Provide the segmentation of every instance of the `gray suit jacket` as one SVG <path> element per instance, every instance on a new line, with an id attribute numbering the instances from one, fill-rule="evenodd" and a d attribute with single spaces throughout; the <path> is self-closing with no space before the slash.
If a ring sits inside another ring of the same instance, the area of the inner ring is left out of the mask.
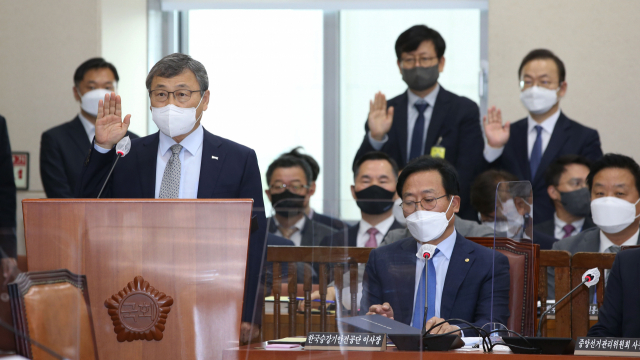
<path id="1" fill-rule="evenodd" d="M 474 237 L 493 237 L 494 233 L 494 229 L 486 225 L 480 224 L 474 221 L 466 220 L 461 218 L 457 215 L 455 215 L 455 228 L 457 232 L 465 238 Z M 402 229 L 397 229 L 389 231 L 379 246 L 387 245 L 399 240 L 412 236 L 407 228 Z"/>

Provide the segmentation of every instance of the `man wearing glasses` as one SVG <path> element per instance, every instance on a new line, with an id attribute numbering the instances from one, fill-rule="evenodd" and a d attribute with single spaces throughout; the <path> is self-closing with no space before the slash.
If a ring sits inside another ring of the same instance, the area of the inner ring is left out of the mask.
<path id="1" fill-rule="evenodd" d="M 481 172 L 483 139 L 479 121 L 480 117 L 478 106 L 470 99 L 453 94 L 442 87 L 438 82 L 439 74 L 444 70 L 445 62 L 444 54 L 446 46 L 444 39 L 437 31 L 424 25 L 416 25 L 403 32 L 398 38 L 395 45 L 398 69 L 408 87 L 407 91 L 387 101 L 385 95 L 379 91 L 370 103 L 370 110 L 365 127 L 366 134 L 353 162 L 368 152 L 376 150 L 384 152 L 394 159 L 401 169 L 411 160 L 425 154 L 444 158 L 458 170 L 460 182 L 462 199 L 460 216 L 474 221 L 477 215 L 470 205 L 469 189 L 476 175 Z"/>
<path id="2" fill-rule="evenodd" d="M 270 189 L 264 190 L 272 204 L 274 211 L 274 216 L 268 219 L 268 231 L 290 240 L 297 246 L 318 246 L 323 238 L 332 234 L 335 230 L 325 225 L 308 218 L 305 213 L 305 205 L 309 200 L 311 194 L 315 188 L 315 183 L 311 183 L 312 175 L 312 170 L 307 162 L 296 156 L 284 154 L 269 165 L 266 175 L 266 179 Z"/>
<path id="3" fill-rule="evenodd" d="M 520 99 L 529 113 L 527 117 L 511 124 L 507 122 L 503 125 L 500 110 L 495 107 L 490 108 L 483 121 L 487 142 L 484 149 L 484 158 L 490 166 L 505 170 L 515 175 L 521 180 L 528 180 L 532 184 L 535 209 L 534 224 L 553 220 L 554 207 L 548 193 L 544 175 L 545 171 L 554 160 L 563 155 L 570 154 L 580 155 L 592 161 L 599 159 L 602 155 L 601 145 L 597 131 L 582 125 L 568 118 L 560 109 L 559 102 L 567 92 L 566 71 L 563 62 L 551 51 L 544 49 L 530 51 L 522 61 L 518 71 L 521 92 Z"/>
<path id="4" fill-rule="evenodd" d="M 454 230 L 455 216 L 460 206 L 459 185 L 456 170 L 444 160 L 425 156 L 410 162 L 399 176 L 396 190 L 402 199 L 402 209 L 412 236 L 372 250 L 366 265 L 360 311 L 369 314 L 380 314 L 421 330 L 423 322 L 425 304 L 428 304 L 426 328 L 448 319 L 461 319 L 481 327 L 490 322 L 506 323 L 509 317 L 509 295 L 510 279 L 508 259 L 503 255 L 468 240 Z M 428 261 L 429 271 L 426 280 L 424 273 L 425 261 L 416 257 L 420 247 L 426 243 L 437 246 L 432 259 Z M 447 322 L 431 330 L 432 334 L 455 332 L 466 325 L 459 323 L 455 324 Z M 465 332 L 465 336 L 477 336 L 473 331 Z M 425 287 L 428 291 L 425 300 Z"/>
<path id="5" fill-rule="evenodd" d="M 258 286 L 260 266 L 262 262 L 266 224 L 259 169 L 255 152 L 251 149 L 215 135 L 205 130 L 200 122 L 204 112 L 208 107 L 210 94 L 208 75 L 203 65 L 187 55 L 175 53 L 165 57 L 155 64 L 147 76 L 146 85 L 149 94 L 153 119 L 160 131 L 142 138 L 132 140 L 130 153 L 118 161 L 105 187 L 101 197 L 112 198 L 159 198 L 163 199 L 180 198 L 252 198 L 254 202 L 254 215 L 258 218 L 259 230 L 251 234 L 249 250 L 244 304 L 251 304 L 244 307 L 242 317 L 242 341 L 258 334 L 256 325 L 252 326 L 254 303 Z M 114 147 L 125 135 L 131 120 L 131 114 L 122 118 L 120 97 L 112 93 L 104 96 L 104 101 L 100 100 L 97 113 L 94 144 L 84 163 L 77 192 L 79 198 L 97 198 L 116 157 Z M 257 308 L 262 308 L 259 301 Z"/>

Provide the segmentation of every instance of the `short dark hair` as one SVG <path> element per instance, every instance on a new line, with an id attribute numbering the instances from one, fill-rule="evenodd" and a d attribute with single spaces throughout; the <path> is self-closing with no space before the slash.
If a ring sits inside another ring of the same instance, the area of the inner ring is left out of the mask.
<path id="1" fill-rule="evenodd" d="M 311 169 L 308 163 L 300 158 L 286 154 L 279 157 L 270 164 L 267 170 L 266 176 L 267 184 L 270 184 L 271 177 L 276 169 L 281 168 L 287 168 L 298 167 L 302 169 L 305 174 L 307 184 L 311 184 L 312 173 Z"/>
<path id="2" fill-rule="evenodd" d="M 313 181 L 316 181 L 319 175 L 320 169 L 319 165 L 315 159 L 311 155 L 300 153 L 299 149 L 302 149 L 302 146 L 299 146 L 291 150 L 289 153 L 282 154 L 284 155 L 288 155 L 292 156 L 297 157 L 307 162 L 311 169 L 312 175 L 311 177 Z"/>
<path id="3" fill-rule="evenodd" d="M 150 90 L 152 81 L 154 77 L 173 78 L 188 69 L 193 72 L 199 84 L 201 97 L 207 89 L 208 91 L 209 83 L 208 76 L 205 68 L 200 62 L 185 54 L 179 53 L 174 53 L 164 57 L 153 66 L 146 79 L 146 86 L 147 90 Z"/>
<path id="4" fill-rule="evenodd" d="M 401 58 L 401 54 L 405 52 L 411 52 L 417 49 L 423 41 L 431 41 L 434 45 L 438 59 L 440 60 L 444 55 L 446 47 L 445 41 L 442 37 L 439 32 L 424 25 L 416 25 L 401 33 L 395 44 L 395 52 L 399 61 Z"/>
<path id="5" fill-rule="evenodd" d="M 383 160 L 389 162 L 391 166 L 396 179 L 398 178 L 398 173 L 399 171 L 397 163 L 390 156 L 383 152 L 379 151 L 372 151 L 366 153 L 356 160 L 353 166 L 354 179 L 357 178 L 360 168 L 363 163 L 367 161 L 374 160 Z"/>
<path id="6" fill-rule="evenodd" d="M 566 166 L 574 164 L 582 165 L 590 168 L 591 164 L 592 164 L 590 160 L 580 155 L 571 154 L 567 155 L 564 155 L 560 157 L 553 161 L 547 169 L 544 176 L 547 186 L 552 185 L 558 187 L 560 179 L 562 175 L 566 170 Z"/>
<path id="7" fill-rule="evenodd" d="M 452 165 L 445 160 L 440 158 L 435 158 L 428 155 L 424 155 L 409 162 L 404 168 L 398 179 L 396 190 L 398 195 L 402 198 L 403 187 L 406 180 L 409 176 L 415 173 L 427 171 L 438 171 L 442 178 L 442 184 L 445 190 L 446 196 L 459 195 L 459 184 L 457 171 Z"/>
<path id="8" fill-rule="evenodd" d="M 592 190 L 594 177 L 599 171 L 609 168 L 614 168 L 625 169 L 631 172 L 635 179 L 635 184 L 636 188 L 640 193 L 640 167 L 636 161 L 632 158 L 624 155 L 610 153 L 603 156 L 603 157 L 593 163 L 590 169 L 590 172 L 587 177 L 587 184 L 590 191 Z"/>
<path id="9" fill-rule="evenodd" d="M 520 79 L 522 75 L 522 71 L 525 65 L 530 62 L 534 60 L 543 59 L 550 59 L 554 61 L 557 67 L 559 80 L 560 83 L 565 82 L 566 72 L 564 64 L 561 59 L 549 50 L 545 49 L 536 49 L 531 51 L 525 56 L 520 65 L 518 72 L 518 79 Z"/>
<path id="10" fill-rule="evenodd" d="M 113 74 L 116 81 L 119 81 L 119 76 L 116 69 L 114 65 L 106 61 L 102 58 L 91 58 L 80 65 L 76 70 L 74 74 L 74 83 L 77 88 L 80 83 L 84 78 L 85 74 L 90 70 L 104 68 L 108 68 Z"/>
<path id="11" fill-rule="evenodd" d="M 481 214 L 488 215 L 494 212 L 495 208 L 495 194 L 498 183 L 503 182 L 511 182 L 518 181 L 518 178 L 514 175 L 508 172 L 501 170 L 496 170 L 492 169 L 484 172 L 477 176 L 471 187 L 470 200 L 473 207 Z"/>

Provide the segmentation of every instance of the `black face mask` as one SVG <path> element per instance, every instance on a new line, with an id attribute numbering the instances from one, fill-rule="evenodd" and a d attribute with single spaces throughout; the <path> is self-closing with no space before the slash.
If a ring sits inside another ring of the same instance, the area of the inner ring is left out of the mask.
<path id="1" fill-rule="evenodd" d="M 429 67 L 421 67 L 417 66 L 411 69 L 401 69 L 403 81 L 407 84 L 410 89 L 418 91 L 422 91 L 427 89 L 435 85 L 439 77 L 439 64 Z"/>
<path id="2" fill-rule="evenodd" d="M 373 185 L 355 193 L 357 200 L 357 204 L 363 213 L 373 215 L 378 215 L 390 210 L 394 203 L 392 200 L 394 193 L 376 185 Z M 382 201 L 374 201 L 376 200 L 384 200 Z"/>
<path id="3" fill-rule="evenodd" d="M 305 196 L 291 193 L 289 190 L 285 190 L 285 191 L 279 194 L 271 194 L 271 201 L 277 215 L 289 218 L 294 217 L 302 213 L 304 209 L 304 204 Z"/>
<path id="4" fill-rule="evenodd" d="M 591 208 L 591 199 L 589 189 L 585 187 L 580 189 L 568 192 L 560 192 L 561 197 L 560 201 L 564 208 L 571 214 L 577 217 L 585 217 L 589 215 Z"/>

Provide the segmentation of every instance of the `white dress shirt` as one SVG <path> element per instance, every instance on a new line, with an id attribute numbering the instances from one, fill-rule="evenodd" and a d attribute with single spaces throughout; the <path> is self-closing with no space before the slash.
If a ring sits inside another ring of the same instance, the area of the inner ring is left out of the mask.
<path id="1" fill-rule="evenodd" d="M 417 121 L 419 114 L 418 110 L 413 106 L 418 102 L 425 102 L 430 105 L 424 111 L 425 122 L 423 132 L 423 142 L 421 152 L 423 154 L 425 153 L 426 139 L 428 129 L 438 93 L 439 93 L 440 87 L 438 83 L 434 90 L 426 96 L 422 98 L 415 94 L 410 90 L 407 91 L 408 95 L 407 122 L 407 157 L 410 155 L 413 130 Z M 388 140 L 388 135 L 385 135 L 382 141 L 378 141 L 372 138 L 370 131 L 368 133 L 369 142 L 375 150 L 379 151 Z"/>
<path id="2" fill-rule="evenodd" d="M 557 112 L 552 115 L 540 124 L 539 124 L 529 115 L 527 119 L 528 129 L 527 145 L 528 153 L 528 159 L 530 159 L 533 147 L 537 136 L 537 132 L 535 128 L 536 125 L 540 125 L 543 129 L 541 133 L 542 147 L 542 155 L 547 147 L 556 124 L 561 112 L 559 109 Z M 486 142 L 483 153 L 486 161 L 491 163 L 501 156 L 505 146 L 498 148 L 492 148 Z"/>
<path id="3" fill-rule="evenodd" d="M 301 241 L 302 235 L 301 233 L 304 227 L 307 218 L 304 216 L 292 226 L 298 229 L 291 235 L 289 239 L 293 242 L 295 246 L 301 246 Z M 276 225 L 276 230 L 275 235 L 282 237 L 285 237 L 280 229 L 280 225 L 275 216 L 274 215 L 273 219 Z"/>
<path id="4" fill-rule="evenodd" d="M 437 246 L 439 252 L 433 258 L 434 265 L 436 272 L 436 286 L 435 309 L 434 316 L 440 317 L 441 300 L 447 272 L 453 249 L 454 249 L 457 233 L 454 228 L 453 233 L 439 244 Z M 425 263 L 424 259 L 417 259 L 416 264 L 413 308 L 415 309 L 415 304 L 420 278 L 424 270 Z M 422 244 L 417 242 L 416 243 L 416 249 L 418 252 Z"/>
<path id="5" fill-rule="evenodd" d="M 554 238 L 562 240 L 565 235 L 564 226 L 568 225 L 566 222 L 558 218 L 557 213 L 554 212 L 554 225 L 555 223 L 554 232 Z M 585 217 L 571 223 L 572 226 L 574 226 L 574 229 L 570 235 L 571 236 L 576 235 L 581 232 L 585 221 Z"/>
<path id="6" fill-rule="evenodd" d="M 608 250 L 609 247 L 615 245 L 609 240 L 604 232 L 600 231 L 600 245 L 599 252 L 602 253 L 611 253 Z M 638 237 L 640 232 L 640 228 L 638 231 L 621 245 L 619 246 L 628 246 L 637 245 L 638 241 Z"/>
<path id="7" fill-rule="evenodd" d="M 360 220 L 357 235 L 357 247 L 364 247 L 369 240 L 370 236 L 367 231 L 374 226 L 363 220 Z M 376 225 L 375 228 L 379 231 L 375 236 L 377 244 L 376 246 L 378 247 L 391 226 L 392 226 L 395 219 L 393 214 L 386 219 Z"/>
<path id="8" fill-rule="evenodd" d="M 92 123 L 81 114 L 83 113 L 79 113 L 78 116 L 81 121 L 82 124 L 89 139 L 89 142 L 92 142 L 95 135 L 95 125 Z"/>
<path id="9" fill-rule="evenodd" d="M 204 131 L 202 125 L 199 125 L 197 129 L 179 143 L 183 146 L 179 154 L 179 158 L 181 162 L 181 173 L 179 194 L 179 198 L 184 199 L 193 199 L 197 198 L 202 157 Z M 159 198 L 159 195 L 165 168 L 172 154 L 170 147 L 176 143 L 172 138 L 159 131 L 159 141 L 156 166 L 155 198 Z M 110 149 L 104 149 L 95 144 L 93 148 L 103 154 L 110 151 Z"/>

